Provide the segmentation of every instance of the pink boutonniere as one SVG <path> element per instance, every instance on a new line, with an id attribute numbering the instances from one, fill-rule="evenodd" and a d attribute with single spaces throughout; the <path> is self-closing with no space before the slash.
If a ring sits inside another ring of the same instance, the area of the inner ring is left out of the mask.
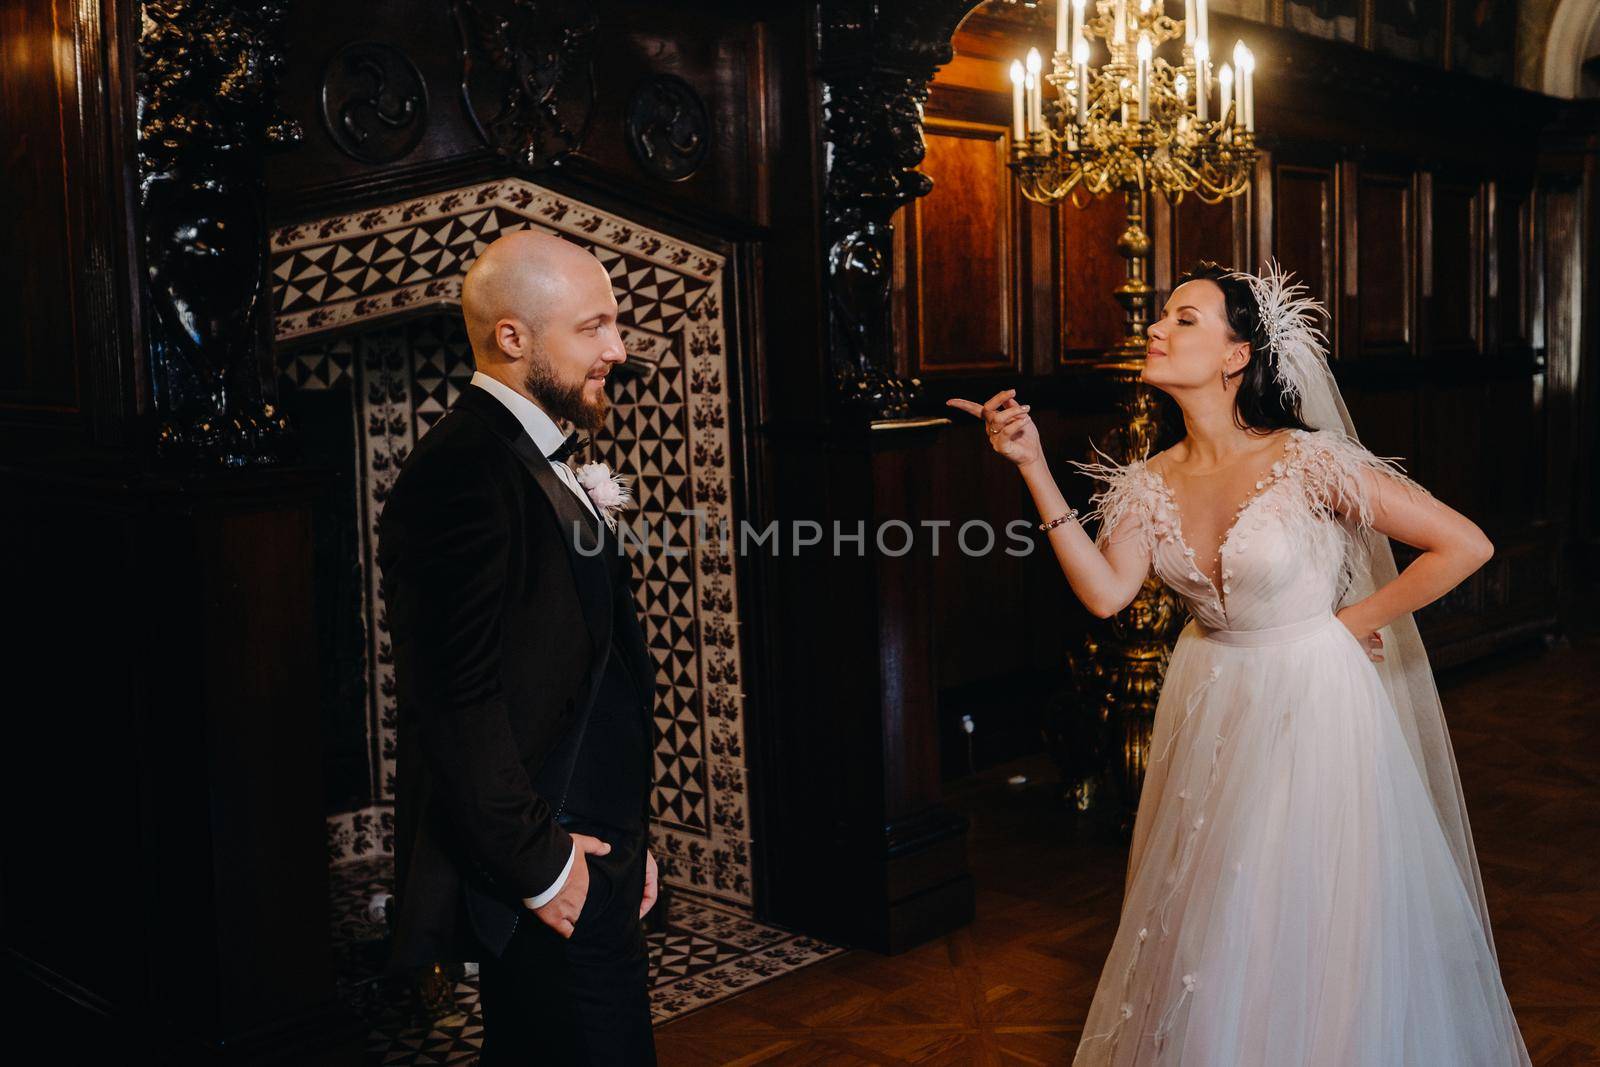
<path id="1" fill-rule="evenodd" d="M 606 464 L 595 462 L 575 467 L 574 475 L 609 528 L 614 531 L 621 511 L 631 506 L 633 500 L 627 479 L 615 474 Z"/>

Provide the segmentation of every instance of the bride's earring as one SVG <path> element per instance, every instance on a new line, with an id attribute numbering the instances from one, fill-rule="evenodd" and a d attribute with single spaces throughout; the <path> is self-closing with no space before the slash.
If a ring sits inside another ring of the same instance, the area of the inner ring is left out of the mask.
<path id="1" fill-rule="evenodd" d="M 1225 368 L 1220 370 L 1221 382 L 1223 388 L 1226 391 L 1228 383 L 1228 376 Z"/>

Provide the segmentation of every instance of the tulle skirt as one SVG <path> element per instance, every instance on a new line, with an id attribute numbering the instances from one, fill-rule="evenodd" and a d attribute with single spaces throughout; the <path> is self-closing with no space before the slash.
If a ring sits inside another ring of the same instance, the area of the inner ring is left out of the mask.
<path id="1" fill-rule="evenodd" d="M 1495 958 L 1373 664 L 1342 624 L 1329 616 L 1257 636 L 1206 632 L 1191 622 L 1174 651 L 1154 721 L 1151 754 L 1134 830 L 1122 916 L 1085 1025 L 1074 1065 L 1184 1065 L 1188 1067 L 1451 1067 L 1526 1065 L 1530 1062 L 1503 988 Z"/>

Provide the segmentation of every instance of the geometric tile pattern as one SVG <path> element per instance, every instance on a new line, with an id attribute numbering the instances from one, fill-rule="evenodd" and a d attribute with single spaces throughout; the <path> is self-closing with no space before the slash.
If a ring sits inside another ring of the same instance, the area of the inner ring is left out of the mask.
<path id="1" fill-rule="evenodd" d="M 441 1018 L 427 1019 L 415 1010 L 409 990 L 384 977 L 387 928 L 379 901 L 392 884 L 392 859 L 381 856 L 332 867 L 332 918 L 338 988 L 342 998 L 368 1022 L 367 1061 L 378 1064 L 464 1064 L 473 1062 L 481 1047 L 482 1024 L 475 964 L 468 964 L 454 983 L 454 1010 Z M 843 951 L 839 948 L 754 921 L 708 897 L 677 890 L 667 896 L 669 911 L 664 930 L 648 933 L 652 1015 L 658 1025 Z"/>
<path id="2" fill-rule="evenodd" d="M 371 210 L 281 228 L 271 233 L 271 263 L 281 387 L 291 390 L 349 389 L 356 428 L 360 490 L 356 508 L 364 582 L 371 795 L 379 810 L 393 802 L 395 765 L 394 685 L 374 554 L 378 518 L 400 463 L 469 379 L 473 369 L 458 310 L 461 276 L 487 244 L 506 231 L 531 227 L 558 234 L 591 251 L 610 272 L 619 306 L 619 323 L 636 375 L 614 378 L 612 418 L 591 445 L 591 457 L 634 479 L 632 564 L 647 644 L 656 666 L 654 848 L 664 881 L 741 905 L 752 904 L 750 833 L 736 566 L 716 532 L 737 530 L 731 467 L 729 357 L 724 317 L 728 283 L 724 257 L 520 180 L 506 179 Z M 367 854 L 336 846 L 352 838 L 347 817 L 329 832 L 336 857 Z"/>

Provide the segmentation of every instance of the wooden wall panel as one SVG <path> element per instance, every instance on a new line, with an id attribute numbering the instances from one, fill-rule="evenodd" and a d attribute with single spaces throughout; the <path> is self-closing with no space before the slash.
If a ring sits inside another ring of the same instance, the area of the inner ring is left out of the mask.
<path id="1" fill-rule="evenodd" d="M 1413 228 L 1414 196 L 1410 175 L 1362 170 L 1357 183 L 1356 228 L 1358 244 L 1357 293 L 1359 350 L 1363 354 L 1413 353 L 1413 319 L 1414 239 Z"/>
<path id="2" fill-rule="evenodd" d="M 1521 348 L 1532 343 L 1529 328 L 1529 266 L 1532 254 L 1531 197 L 1527 189 L 1501 184 L 1496 187 L 1494 201 L 1494 312 L 1495 340 L 1503 347 Z"/>
<path id="3" fill-rule="evenodd" d="M 1065 333 L 1064 359 L 1093 357 L 1119 342 L 1123 334 L 1123 312 L 1111 293 L 1125 277 L 1126 261 L 1117 253 L 1116 242 L 1126 228 L 1126 207 L 1122 196 L 1112 195 L 1093 199 L 1084 209 L 1067 206 L 1058 209 L 1059 226 L 1061 315 Z"/>
<path id="4" fill-rule="evenodd" d="M 1294 273 L 1312 295 L 1329 307 L 1333 307 L 1333 282 L 1335 277 L 1336 211 L 1337 198 L 1336 177 L 1334 168 L 1279 164 L 1274 173 L 1273 251 L 1281 266 Z"/>
<path id="5" fill-rule="evenodd" d="M 57 70 L 62 59 L 72 60 L 70 51 L 54 47 L 57 20 L 51 2 L 8 4 L 0 11 L 0 108 L 9 144 L 6 166 L 0 169 L 0 197 L 7 209 L 0 213 L 0 242 L 7 251 L 0 269 L 0 404 L 77 410 L 78 392 L 71 342 L 74 319 L 74 289 L 70 256 L 63 253 L 74 241 L 67 199 L 68 157 L 61 139 L 76 106 L 73 70 Z"/>
<path id="6" fill-rule="evenodd" d="M 1007 166 L 1008 132 L 1004 126 L 930 119 L 926 131 L 927 152 L 923 169 L 934 181 L 933 192 L 905 209 L 908 336 L 913 373 L 923 375 L 962 370 L 1003 370 L 1019 368 L 1016 268 L 1017 198 Z"/>
<path id="7" fill-rule="evenodd" d="M 1236 234 L 1236 215 L 1244 198 L 1237 198 L 1218 205 L 1208 205 L 1196 198 L 1188 197 L 1170 212 L 1172 228 L 1172 267 L 1174 276 L 1184 273 L 1201 260 L 1209 260 L 1228 266 L 1240 267 L 1240 249 Z"/>
<path id="8" fill-rule="evenodd" d="M 1432 354 L 1468 354 L 1478 352 L 1480 340 L 1481 261 L 1480 188 L 1475 183 L 1436 179 L 1432 183 L 1429 270 L 1425 272 L 1424 297 L 1429 309 L 1429 349 Z"/>
<path id="9" fill-rule="evenodd" d="M 1488 496 L 1484 475 L 1487 445 L 1485 434 L 1489 430 L 1485 416 L 1489 412 L 1487 386 L 1475 382 L 1457 383 L 1431 383 L 1418 410 L 1420 454 L 1413 459 L 1416 477 L 1440 499 L 1468 515 L 1481 520 L 1485 517 L 1483 503 Z M 1497 426 L 1494 431 L 1495 439 L 1500 439 Z"/>
<path id="10" fill-rule="evenodd" d="M 1418 394 L 1414 391 L 1364 387 L 1346 384 L 1341 390 L 1362 443 L 1377 455 L 1400 458 L 1409 470 L 1413 467 L 1419 454 Z"/>
<path id="11" fill-rule="evenodd" d="M 268 159 L 269 210 L 276 221 L 293 221 L 364 203 L 387 203 L 516 169 L 485 146 L 461 100 L 462 45 L 453 5 L 426 0 L 388 0 L 380 5 L 352 0 L 330 0 L 326 3 L 289 5 L 282 32 L 288 62 L 280 76 L 279 104 L 306 130 L 302 145 Z M 655 210 L 723 223 L 760 221 L 767 187 L 765 105 L 761 95 L 765 44 L 755 24 L 705 10 L 703 5 L 600 0 L 592 5 L 602 29 L 594 35 L 595 97 L 582 147 L 554 171 L 546 169 L 541 177 L 548 182 L 565 174 Z M 365 39 L 393 48 L 414 65 L 426 89 L 420 140 L 404 157 L 385 164 L 370 164 L 351 157 L 335 143 L 322 116 L 323 77 L 342 47 Z M 690 175 L 673 182 L 651 176 L 639 165 L 627 140 L 627 115 L 634 92 L 646 78 L 661 73 L 687 82 L 705 108 L 709 126 L 697 132 L 688 118 L 679 134 L 696 133 L 706 146 L 704 159 Z"/>
<path id="12" fill-rule="evenodd" d="M 131 76 L 122 68 L 121 19 L 125 6 L 98 0 L 19 0 L 0 6 L 0 133 L 5 143 L 4 166 L 0 168 L 0 246 L 6 250 L 0 266 L 0 434 L 19 443 L 13 455 L 43 447 L 58 455 L 63 450 L 117 448 L 138 432 L 135 386 L 143 363 L 134 352 L 138 336 L 136 285 L 128 239 L 132 168 L 124 158 Z"/>
<path id="13" fill-rule="evenodd" d="M 1544 470 L 1546 442 L 1542 375 L 1511 374 L 1489 383 L 1486 388 L 1486 407 L 1481 420 L 1494 445 L 1486 450 L 1481 478 L 1484 488 L 1482 500 L 1486 515 L 1502 520 L 1513 520 L 1517 516 L 1537 516 L 1545 513 L 1544 480 L 1533 474 Z"/>

